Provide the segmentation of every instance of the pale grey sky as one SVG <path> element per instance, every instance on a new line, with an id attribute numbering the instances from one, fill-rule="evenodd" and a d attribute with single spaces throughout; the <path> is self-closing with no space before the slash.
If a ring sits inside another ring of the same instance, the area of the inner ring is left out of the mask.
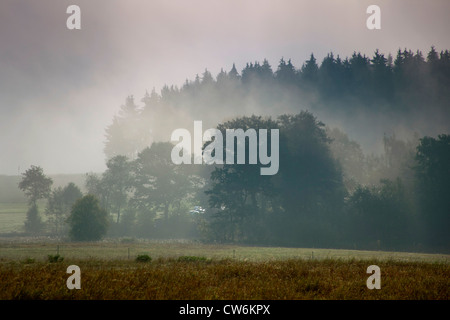
<path id="1" fill-rule="evenodd" d="M 81 173 L 104 170 L 104 130 L 128 95 L 133 94 L 138 102 L 147 90 L 154 88 L 159 91 L 164 84 L 182 85 L 186 79 L 193 79 L 207 68 L 215 75 L 223 68 L 229 70 L 234 62 L 239 71 L 249 62 L 261 61 L 266 57 L 275 70 L 281 57 L 290 59 L 298 69 L 313 51 L 319 62 L 329 51 L 346 58 L 356 50 L 371 56 L 377 47 L 382 52 L 395 54 L 399 48 L 419 50 L 426 54 L 433 44 L 438 51 L 450 48 L 450 0 L 377 0 L 373 1 L 357 0 L 171 0 L 98 0 L 94 1 L 82 0 L 1 0 L 0 8 L 0 174 L 14 174 L 25 171 L 31 164 L 43 166 L 45 173 Z M 366 28 L 367 8 L 371 3 L 381 7 L 381 30 L 370 31 Z M 66 29 L 67 7 L 76 3 L 81 9 L 81 30 Z"/>

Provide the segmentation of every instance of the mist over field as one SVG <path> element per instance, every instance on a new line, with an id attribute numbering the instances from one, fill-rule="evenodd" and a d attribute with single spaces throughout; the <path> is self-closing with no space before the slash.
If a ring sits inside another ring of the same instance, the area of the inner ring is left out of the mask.
<path id="1" fill-rule="evenodd" d="M 0 37 L 5 44 L 0 48 L 0 103 L 1 149 L 0 174 L 15 175 L 33 164 L 42 166 L 50 174 L 100 172 L 106 168 L 103 150 L 104 130 L 128 95 L 135 95 L 138 104 L 147 90 L 159 92 L 165 85 L 182 87 L 186 79 L 193 80 L 207 69 L 215 76 L 223 69 L 229 72 L 234 62 L 239 73 L 249 62 L 268 60 L 275 71 L 280 59 L 291 60 L 298 69 L 314 53 L 318 63 L 331 51 L 342 58 L 349 57 L 356 51 L 371 57 L 376 49 L 385 54 L 395 55 L 398 49 L 421 50 L 424 54 L 434 45 L 438 52 L 450 48 L 448 37 L 448 1 L 433 1 L 424 7 L 422 1 L 399 1 L 382 3 L 382 29 L 374 31 L 366 29 L 367 9 L 371 1 L 347 1 L 345 5 L 330 1 L 315 2 L 311 1 L 191 1 L 188 5 L 182 1 L 132 1 L 111 3 L 107 1 L 76 1 L 81 9 L 81 30 L 67 30 L 66 25 L 68 3 L 49 0 L 38 1 L 3 1 L 0 5 Z M 351 132 L 352 138 L 360 138 L 365 143 L 366 126 L 362 125 Z M 215 110 L 208 115 L 203 115 L 217 123 L 224 121 L 222 112 Z M 391 124 L 375 132 L 394 131 L 395 126 Z M 333 117 L 317 114 L 322 121 L 332 121 Z M 368 151 L 372 146 L 377 137 L 368 138 Z M 436 129 L 432 126 L 422 133 L 433 134 Z M 401 124 L 404 130 L 413 130 L 407 122 Z M 242 109 L 241 102 L 235 109 Z M 191 113 L 185 107 L 182 112 Z M 306 102 L 303 108 L 310 108 Z"/>
<path id="2" fill-rule="evenodd" d="M 66 2 L 48 1 L 3 1 L 0 5 L 0 38 L 6 45 L 0 46 L 0 203 L 28 202 L 29 207 L 22 232 L 26 235 L 43 235 L 75 240 L 96 240 L 106 237 L 120 237 L 162 239 L 184 238 L 213 242 L 292 246 L 333 247 L 448 252 L 450 247 L 448 231 L 450 206 L 446 194 L 449 189 L 450 70 L 448 1 L 381 1 L 381 30 L 369 30 L 366 26 L 368 1 L 278 1 L 148 1 L 76 1 L 81 10 L 81 30 L 67 29 Z M 259 165 L 175 165 L 171 159 L 171 133 L 181 127 L 193 133 L 196 120 L 202 121 L 203 129 L 216 128 L 225 135 L 226 129 L 279 129 L 280 165 L 274 176 L 260 176 Z M 85 224 L 86 207 L 93 212 L 96 234 L 76 233 L 78 223 Z"/>

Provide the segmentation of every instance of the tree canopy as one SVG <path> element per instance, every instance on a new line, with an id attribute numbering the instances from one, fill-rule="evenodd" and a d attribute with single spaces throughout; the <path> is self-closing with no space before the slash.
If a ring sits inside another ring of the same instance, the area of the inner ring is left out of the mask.
<path id="1" fill-rule="evenodd" d="M 69 234 L 72 240 L 79 241 L 94 241 L 99 240 L 107 233 L 108 219 L 108 215 L 106 211 L 100 207 L 98 199 L 92 195 L 86 195 L 76 201 L 72 208 L 68 221 L 70 228 Z"/>
<path id="2" fill-rule="evenodd" d="M 36 205 L 37 200 L 48 197 L 51 191 L 52 179 L 46 176 L 45 175 L 41 167 L 32 165 L 26 172 L 22 174 L 22 179 L 19 183 L 19 189 L 21 189 L 29 199 L 30 205 Z"/>

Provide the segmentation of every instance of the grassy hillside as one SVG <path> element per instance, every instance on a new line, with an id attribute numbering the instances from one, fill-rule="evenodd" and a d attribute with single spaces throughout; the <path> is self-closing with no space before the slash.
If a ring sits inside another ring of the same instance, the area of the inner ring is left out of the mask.
<path id="1" fill-rule="evenodd" d="M 23 232 L 24 222 L 26 218 L 26 213 L 28 208 L 27 204 L 23 202 L 17 203 L 0 203 L 0 234 L 8 233 Z"/>
<path id="2" fill-rule="evenodd" d="M 176 259 L 181 256 L 202 256 L 208 259 L 232 259 L 238 261 L 266 262 L 292 259 L 315 260 L 331 259 L 347 261 L 352 260 L 370 260 L 411 262 L 450 263 L 450 255 L 400 252 L 351 250 L 337 249 L 301 248 L 267 247 L 231 245 L 220 245 L 180 242 L 132 241 L 128 240 L 116 241 L 105 241 L 93 243 L 64 243 L 55 241 L 51 242 L 45 239 L 40 242 L 23 242 L 11 239 L 0 239 L 0 257 L 5 260 L 20 261 L 30 258 L 39 261 L 46 261 L 48 255 L 53 255 L 58 253 L 66 259 L 94 259 L 107 260 L 131 260 L 138 255 L 146 254 L 155 259 L 162 258 L 172 258 Z"/>

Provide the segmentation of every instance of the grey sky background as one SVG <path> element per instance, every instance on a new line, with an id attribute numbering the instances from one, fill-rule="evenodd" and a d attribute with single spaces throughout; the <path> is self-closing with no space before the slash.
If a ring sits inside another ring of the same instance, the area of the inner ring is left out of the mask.
<path id="1" fill-rule="evenodd" d="M 12 175 L 25 171 L 31 164 L 42 166 L 46 174 L 99 172 L 104 170 L 104 130 L 129 95 L 134 95 L 137 102 L 154 87 L 158 93 L 164 84 L 181 86 L 186 79 L 192 80 L 207 68 L 215 77 L 222 67 L 228 71 L 234 62 L 240 72 L 247 62 L 261 61 L 266 57 L 275 71 L 280 58 L 290 59 L 298 69 L 314 53 L 319 63 L 329 51 L 344 58 L 357 51 L 371 56 L 377 48 L 383 53 L 395 55 L 398 49 L 421 50 L 425 56 L 433 44 L 438 51 L 450 49 L 450 0 L 419 1 L 415 0 L 376 1 L 352 0 L 257 0 L 174 0 L 170 1 L 118 0 L 74 1 L 51 0 L 0 0 L 0 174 Z M 381 7 L 381 30 L 370 31 L 366 28 L 367 8 L 372 3 Z M 71 3 L 81 7 L 81 30 L 68 30 L 66 9 Z"/>

